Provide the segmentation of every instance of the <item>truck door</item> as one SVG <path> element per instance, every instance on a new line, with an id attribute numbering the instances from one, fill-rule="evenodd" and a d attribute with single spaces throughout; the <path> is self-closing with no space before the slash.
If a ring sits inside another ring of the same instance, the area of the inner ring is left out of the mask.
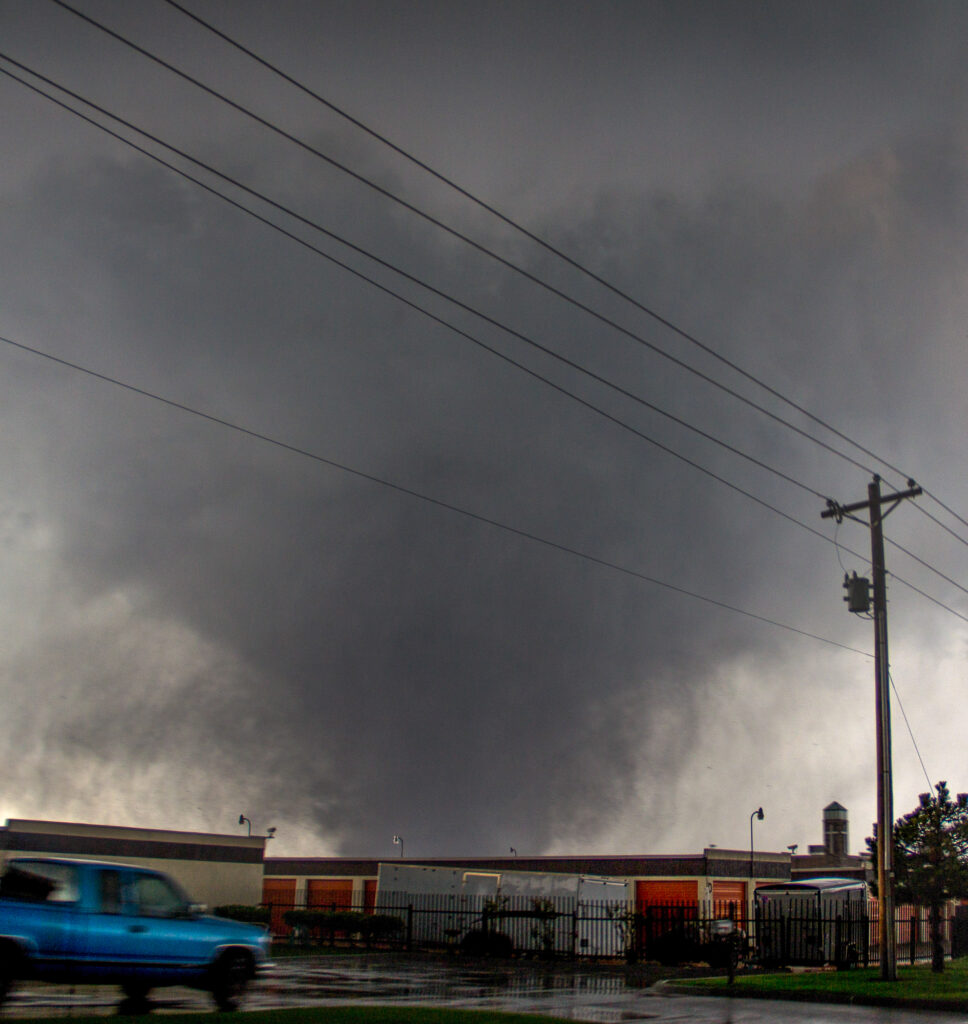
<path id="1" fill-rule="evenodd" d="M 189 901 L 179 887 L 167 876 L 151 872 L 130 871 L 125 874 L 124 908 L 131 955 L 142 964 L 159 968 L 199 966 L 207 962 L 211 951 L 209 939 L 189 913 Z"/>
<path id="2" fill-rule="evenodd" d="M 131 922 L 124 912 L 122 874 L 120 870 L 107 868 L 93 871 L 89 880 L 91 887 L 87 912 L 83 914 L 83 928 L 78 930 L 76 956 L 89 972 L 110 975 L 119 967 L 123 969 L 132 959 Z"/>

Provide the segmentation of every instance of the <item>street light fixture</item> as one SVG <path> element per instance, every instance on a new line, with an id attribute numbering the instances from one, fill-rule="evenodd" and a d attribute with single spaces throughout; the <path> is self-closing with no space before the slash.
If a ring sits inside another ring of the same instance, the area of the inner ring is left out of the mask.
<path id="1" fill-rule="evenodd" d="M 750 820 L 750 873 L 751 885 L 754 874 L 754 854 L 753 831 L 753 823 L 754 819 L 762 821 L 765 817 L 763 809 L 764 808 L 760 807 L 751 813 Z"/>
<path id="2" fill-rule="evenodd" d="M 248 823 L 248 835 L 251 836 L 251 831 L 252 827 L 251 820 L 244 815 L 245 814 L 240 814 L 238 822 L 239 826 L 240 825 Z"/>
<path id="3" fill-rule="evenodd" d="M 404 854 L 404 842 L 403 837 L 398 835 L 393 835 L 393 843 L 400 846 L 400 857 L 403 858 Z"/>

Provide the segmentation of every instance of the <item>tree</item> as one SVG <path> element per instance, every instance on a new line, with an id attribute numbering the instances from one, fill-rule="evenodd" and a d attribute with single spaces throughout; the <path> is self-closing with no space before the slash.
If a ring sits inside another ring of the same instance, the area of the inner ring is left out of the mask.
<path id="1" fill-rule="evenodd" d="M 942 908 L 949 899 L 968 897 L 968 794 L 960 794 L 952 801 L 945 781 L 935 785 L 935 793 L 921 793 L 918 808 L 897 820 L 893 829 L 895 875 L 898 900 L 928 907 L 930 936 L 932 947 L 932 971 L 941 973 L 944 968 L 944 951 L 941 926 Z M 867 840 L 872 856 L 876 856 L 877 837 Z"/>

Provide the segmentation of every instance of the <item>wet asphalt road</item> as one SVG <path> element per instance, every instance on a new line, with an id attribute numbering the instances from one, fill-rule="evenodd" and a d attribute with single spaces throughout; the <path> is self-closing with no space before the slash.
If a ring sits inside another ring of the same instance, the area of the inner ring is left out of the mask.
<path id="1" fill-rule="evenodd" d="M 874 1008 L 683 996 L 658 987 L 641 987 L 627 982 L 624 974 L 589 970 L 552 970 L 536 966 L 472 966 L 465 963 L 348 956 L 279 961 L 270 977 L 257 981 L 246 1000 L 245 1010 L 353 1003 L 442 1006 L 534 1013 L 602 1024 L 694 1022 L 700 1024 L 922 1024 L 968 1024 L 968 1015 Z M 66 986 L 19 985 L 0 1011 L 0 1018 L 23 1019 L 41 1016 L 116 1015 L 120 999 L 119 990 L 108 987 L 70 989 Z M 151 998 L 154 1015 L 213 1007 L 209 996 L 186 988 L 159 989 Z"/>

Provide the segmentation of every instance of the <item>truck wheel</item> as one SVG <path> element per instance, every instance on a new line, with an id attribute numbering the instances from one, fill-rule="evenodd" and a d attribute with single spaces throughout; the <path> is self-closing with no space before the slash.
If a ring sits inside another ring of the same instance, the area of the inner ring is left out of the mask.
<path id="1" fill-rule="evenodd" d="M 149 1006 L 148 996 L 151 990 L 150 986 L 144 982 L 138 981 L 129 981 L 121 985 L 125 998 L 119 1006 L 122 1013 L 135 1015 L 148 1012 Z"/>
<path id="2" fill-rule="evenodd" d="M 18 975 L 17 968 L 20 957 L 19 951 L 10 944 L 4 944 L 0 949 L 0 1004 L 4 1001 L 9 993 Z"/>
<path id="3" fill-rule="evenodd" d="M 237 1009 L 247 986 L 253 975 L 253 964 L 251 959 L 246 953 L 239 951 L 229 951 L 222 956 L 214 967 L 212 994 L 218 1009 L 224 1012 L 229 1012 Z"/>

